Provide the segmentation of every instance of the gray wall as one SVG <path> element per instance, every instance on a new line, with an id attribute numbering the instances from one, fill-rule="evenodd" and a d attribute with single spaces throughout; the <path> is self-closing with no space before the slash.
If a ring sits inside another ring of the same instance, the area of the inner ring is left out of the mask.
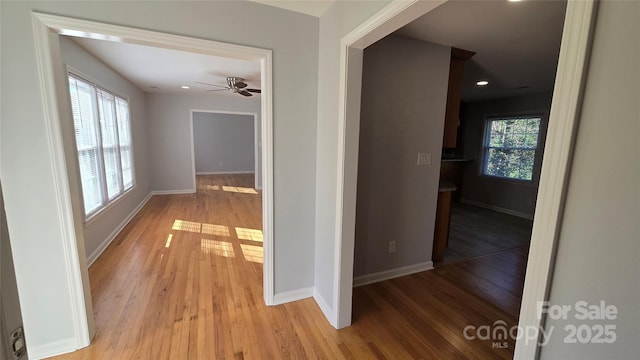
<path id="1" fill-rule="evenodd" d="M 465 167 L 462 195 L 462 200 L 486 205 L 492 207 L 506 210 L 515 214 L 525 217 L 533 218 L 543 152 L 549 113 L 551 104 L 552 93 L 540 94 L 480 102 L 464 103 L 462 117 L 464 144 L 464 157 L 475 161 Z M 480 175 L 482 163 L 482 150 L 484 138 L 484 125 L 487 118 L 493 116 L 509 116 L 523 114 L 542 114 L 541 132 L 539 140 L 540 149 L 537 154 L 534 169 L 533 182 L 527 183 L 493 178 Z"/>
<path id="2" fill-rule="evenodd" d="M 0 321 L 0 326 L 4 327 L 0 333 L 3 336 L 1 340 L 4 345 L 0 351 L 7 352 L 5 359 L 14 359 L 8 341 L 8 335 L 22 325 L 22 319 L 14 268 L 13 257 L 11 251 L 9 236 L 7 228 L 3 197 L 1 187 L 0 189 L 0 305 L 2 321 Z"/>
<path id="3" fill-rule="evenodd" d="M 389 1 L 339 1 L 331 5 L 320 18 L 319 63 L 318 73 L 316 175 L 315 216 L 315 267 L 314 296 L 321 306 L 327 317 L 331 319 L 335 308 L 334 299 L 335 260 L 336 208 L 337 176 L 336 169 L 338 141 L 339 88 L 340 68 L 340 39 L 387 4 Z"/>
<path id="4" fill-rule="evenodd" d="M 568 321 L 547 320 L 547 328 L 553 325 L 554 331 L 550 344 L 541 349 L 541 359 L 637 359 L 640 352 L 639 336 L 640 332 L 640 246 L 639 236 L 640 230 L 640 144 L 639 91 L 640 73 L 640 43 L 636 40 L 640 31 L 640 2 L 602 1 L 599 6 L 594 42 L 586 83 L 586 88 L 571 171 L 567 199 L 557 252 L 557 258 L 550 293 L 550 304 L 574 306 L 576 302 L 582 300 L 592 304 L 599 304 L 601 300 L 618 308 L 618 319 L 606 321 L 579 321 L 574 319 L 575 312 L 570 312 Z M 567 334 L 564 328 L 568 324 L 616 324 L 617 341 L 613 344 L 565 344 L 564 339 Z"/>
<path id="5" fill-rule="evenodd" d="M 76 337 L 74 325 L 69 321 L 72 313 L 64 249 L 64 234 L 60 221 L 63 215 L 58 205 L 42 99 L 38 67 L 36 61 L 31 12 L 37 11 L 140 28 L 252 46 L 273 50 L 274 82 L 274 170 L 275 294 L 313 286 L 314 275 L 315 159 L 318 76 L 318 19 L 312 17 L 246 1 L 168 2 L 95 2 L 77 1 L 59 2 L 1 1 L 1 62 L 0 175 L 4 192 L 8 227 L 14 256 L 28 347 L 44 352 L 73 346 Z M 153 122 L 157 120 L 148 111 L 149 153 L 161 147 L 151 139 L 160 132 Z M 170 172 L 159 172 L 157 167 L 149 172 L 157 180 Z M 158 180 L 169 189 L 183 184 L 167 184 Z M 160 161 L 151 157 L 151 168 Z M 238 26 L 238 18 L 250 20 Z"/>
<path id="6" fill-rule="evenodd" d="M 390 35 L 364 50 L 357 193 L 354 273 L 355 277 L 431 261 L 439 172 L 449 73 L 450 48 L 394 35 Z M 417 152 L 431 153 L 434 160 L 431 166 L 416 166 Z M 388 254 L 388 242 L 397 241 L 397 252 Z"/>
<path id="7" fill-rule="evenodd" d="M 67 37 L 61 35 L 60 44 L 63 63 L 72 67 L 99 84 L 121 96 L 128 98 L 129 102 L 135 173 L 135 188 L 119 201 L 98 215 L 83 227 L 86 256 L 92 259 L 98 254 L 96 252 L 107 238 L 114 235 L 112 233 L 150 193 L 148 178 L 147 135 L 147 122 L 145 94 L 134 85 L 114 71 L 105 64 Z M 68 163 L 75 167 L 74 172 L 79 172 L 77 161 L 73 153 L 66 156 L 75 160 Z M 75 144 L 72 133 L 67 133 L 65 141 Z M 67 119 L 70 123 L 73 119 Z"/>
<path id="8" fill-rule="evenodd" d="M 195 168 L 196 174 L 227 173 L 246 173 L 255 171 L 255 156 L 254 117 L 250 115 L 224 114 L 196 112 L 193 115 L 193 125 Z"/>
<path id="9" fill-rule="evenodd" d="M 250 112 L 256 114 L 261 117 L 260 100 L 257 96 L 253 98 L 205 95 L 178 95 L 153 93 L 147 95 L 148 130 L 150 159 L 150 176 L 151 186 L 154 191 L 193 191 L 194 187 L 191 136 L 191 110 Z M 259 143 L 259 173 L 258 186 L 262 186 L 261 171 L 261 143 Z"/>

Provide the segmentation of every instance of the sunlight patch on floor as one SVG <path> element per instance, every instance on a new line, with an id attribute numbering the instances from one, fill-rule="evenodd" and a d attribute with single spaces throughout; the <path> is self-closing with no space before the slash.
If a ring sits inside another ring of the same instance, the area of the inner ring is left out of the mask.
<path id="1" fill-rule="evenodd" d="M 196 222 L 181 220 L 175 220 L 171 230 L 187 231 L 186 232 L 202 233 L 209 235 L 229 237 L 231 236 L 230 231 L 228 226 L 205 223 Z"/>
<path id="2" fill-rule="evenodd" d="M 255 189 L 251 188 L 244 187 L 226 186 L 222 186 L 223 191 L 228 192 L 232 192 L 248 194 L 258 194 L 258 193 Z"/>
<path id="3" fill-rule="evenodd" d="M 181 220 L 175 220 L 171 230 L 175 230 L 191 232 L 200 233 L 201 225 L 201 223 Z"/>
<path id="4" fill-rule="evenodd" d="M 260 193 L 256 189 L 248 187 L 231 186 L 221 185 L 202 185 L 198 187 L 200 190 L 209 191 L 220 191 L 237 193 L 246 194 L 254 194 L 258 195 Z"/>
<path id="5" fill-rule="evenodd" d="M 240 244 L 241 249 L 245 260 L 252 262 L 259 263 L 263 264 L 263 248 L 259 246 L 243 244 Z"/>
<path id="6" fill-rule="evenodd" d="M 213 235 L 220 236 L 230 237 L 230 231 L 228 226 L 204 223 L 202 224 L 202 228 L 201 230 L 203 234 Z"/>
<path id="7" fill-rule="evenodd" d="M 172 240 L 173 234 L 169 234 L 166 241 L 165 246 L 165 248 L 169 248 Z"/>
<path id="8" fill-rule="evenodd" d="M 235 253 L 233 248 L 233 244 L 229 242 L 215 240 L 205 239 L 201 239 L 201 251 L 206 254 L 212 254 L 217 256 L 221 256 L 231 258 L 235 258 Z"/>
<path id="9" fill-rule="evenodd" d="M 248 240 L 260 242 L 263 242 L 263 233 L 261 230 L 248 228 L 236 227 L 235 226 L 236 233 L 238 238 L 242 240 Z"/>

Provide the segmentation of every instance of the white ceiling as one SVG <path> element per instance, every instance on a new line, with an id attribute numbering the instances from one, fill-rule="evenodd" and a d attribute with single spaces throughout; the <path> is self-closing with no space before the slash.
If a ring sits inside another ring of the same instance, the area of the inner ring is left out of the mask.
<path id="1" fill-rule="evenodd" d="M 296 12 L 302 13 L 316 17 L 320 17 L 328 7 L 337 0 L 249 0 L 251 1 L 268 5 Z"/>
<path id="2" fill-rule="evenodd" d="M 497 1 L 458 1 L 454 0 L 446 3 L 397 31 L 400 35 L 477 52 L 465 65 L 465 71 L 463 83 L 463 101 L 473 101 L 545 92 L 553 89 L 558 56 L 564 20 L 566 1 L 531 1 L 510 2 L 505 0 Z M 491 84 L 484 88 L 474 86 L 477 80 L 488 80 Z"/>
<path id="3" fill-rule="evenodd" d="M 226 86 L 226 76 L 233 76 L 241 77 L 245 79 L 250 88 L 260 88 L 260 64 L 257 62 L 240 60 L 140 45 L 74 37 L 73 40 L 144 91 L 148 92 L 181 94 L 192 93 L 208 93 L 213 95 L 230 96 L 243 96 L 226 91 L 205 92 L 218 87 L 209 86 L 196 83 L 196 81 Z M 190 86 L 188 90 L 182 89 L 181 85 Z"/>

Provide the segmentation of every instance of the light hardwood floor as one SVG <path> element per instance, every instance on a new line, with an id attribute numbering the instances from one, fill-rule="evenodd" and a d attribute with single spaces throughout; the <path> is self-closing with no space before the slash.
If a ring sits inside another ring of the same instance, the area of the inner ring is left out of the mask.
<path id="1" fill-rule="evenodd" d="M 198 193 L 190 195 L 154 196 L 89 270 L 97 334 L 90 347 L 57 358 L 64 359 L 402 359 L 506 359 L 512 357 L 513 341 L 507 349 L 493 349 L 491 341 L 465 340 L 463 330 L 466 325 L 490 325 L 502 319 L 510 326 L 516 324 L 526 260 L 526 251 L 517 249 L 466 262 L 443 266 L 438 269 L 354 289 L 353 326 L 338 331 L 332 328 L 312 299 L 267 308 L 262 301 L 262 288 L 260 194 L 252 190 L 253 176 L 198 176 Z"/>

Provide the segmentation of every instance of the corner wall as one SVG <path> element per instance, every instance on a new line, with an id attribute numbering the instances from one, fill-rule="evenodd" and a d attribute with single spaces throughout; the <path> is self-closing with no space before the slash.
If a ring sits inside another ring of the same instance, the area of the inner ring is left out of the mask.
<path id="1" fill-rule="evenodd" d="M 340 39 L 388 4 L 388 1 L 338 1 L 331 5 L 320 18 L 317 113 L 315 220 L 315 250 L 314 297 L 333 326 L 337 326 L 334 301 L 335 271 L 336 231 L 336 215 L 337 173 L 336 164 L 338 160 L 338 138 L 340 59 Z"/>
<path id="2" fill-rule="evenodd" d="M 364 49 L 357 194 L 354 274 L 355 278 L 412 266 L 422 266 L 423 270 L 432 267 L 431 261 L 444 123 L 449 75 L 450 47 L 434 44 L 395 35 L 391 35 Z M 431 154 L 433 164 L 425 166 L 416 166 L 418 152 Z M 396 241 L 396 253 L 388 253 L 389 241 Z"/>

